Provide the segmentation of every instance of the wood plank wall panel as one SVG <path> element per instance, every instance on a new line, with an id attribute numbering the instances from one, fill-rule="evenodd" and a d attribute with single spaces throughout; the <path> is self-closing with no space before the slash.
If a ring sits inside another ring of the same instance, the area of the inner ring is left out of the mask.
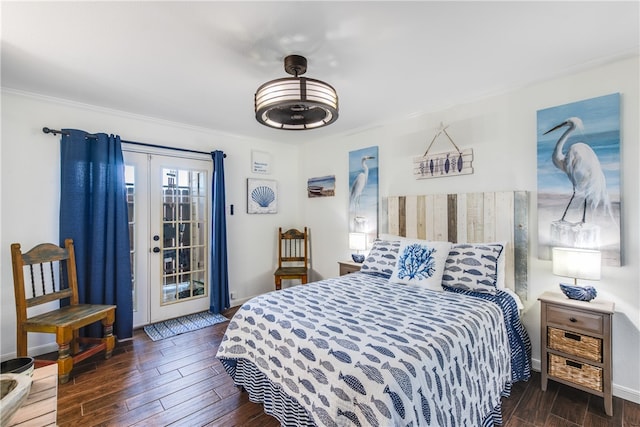
<path id="1" fill-rule="evenodd" d="M 528 211 L 529 201 L 527 192 L 520 191 L 514 193 L 514 261 L 516 292 L 523 300 L 526 300 L 528 292 L 528 243 L 529 230 L 528 228 L 529 220 Z"/>
<path id="2" fill-rule="evenodd" d="M 402 235 L 406 236 L 406 199 L 405 197 L 401 197 L 399 201 L 398 210 L 399 208 L 398 214 L 399 224 L 398 228 L 401 234 Z"/>
<path id="3" fill-rule="evenodd" d="M 434 211 L 434 220 L 432 232 L 433 237 L 432 240 L 439 241 L 448 241 L 448 196 L 445 194 L 436 194 L 434 197 L 433 213 Z"/>
<path id="4" fill-rule="evenodd" d="M 388 200 L 388 209 L 387 213 L 388 217 L 388 233 L 395 235 L 400 235 L 399 226 L 399 220 L 398 216 L 399 212 L 399 197 L 389 197 Z"/>
<path id="5" fill-rule="evenodd" d="M 509 242 L 506 248 L 506 277 L 513 278 L 515 284 L 515 271 L 514 248 L 515 250 L 514 229 L 515 225 L 514 220 L 515 213 L 514 208 L 514 193 L 496 193 L 495 204 L 496 208 L 495 217 L 495 237 L 494 241 L 505 241 Z"/>
<path id="6" fill-rule="evenodd" d="M 457 224 L 458 223 L 457 218 L 458 208 L 457 199 L 456 195 L 451 194 L 447 196 L 447 211 L 448 221 L 447 225 L 448 233 L 448 241 L 457 241 L 457 237 L 458 233 Z"/>
<path id="7" fill-rule="evenodd" d="M 418 231 L 419 227 L 418 212 L 417 206 L 418 204 L 418 200 L 417 196 L 407 196 L 405 199 L 405 210 L 406 218 L 405 222 L 406 230 L 406 237 L 413 238 L 418 238 Z"/>
<path id="8" fill-rule="evenodd" d="M 425 239 L 426 233 L 426 223 L 425 196 L 421 195 L 417 197 L 417 218 L 418 222 L 417 227 L 417 235 L 419 239 Z"/>
<path id="9" fill-rule="evenodd" d="M 457 243 L 507 242 L 506 265 L 506 286 L 513 290 L 525 301 L 527 296 L 528 219 L 528 196 L 526 192 L 486 192 L 482 193 L 436 194 L 413 196 L 388 196 L 388 230 L 389 234 L 435 241 L 449 241 Z"/>
<path id="10" fill-rule="evenodd" d="M 433 207 L 435 204 L 434 195 L 426 195 L 425 200 L 425 239 L 430 240 L 437 240 L 433 232 L 435 221 Z"/>

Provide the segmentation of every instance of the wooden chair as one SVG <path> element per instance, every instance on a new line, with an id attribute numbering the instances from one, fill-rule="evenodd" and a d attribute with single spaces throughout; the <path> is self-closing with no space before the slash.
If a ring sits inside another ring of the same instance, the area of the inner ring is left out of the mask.
<path id="1" fill-rule="evenodd" d="M 290 229 L 284 232 L 279 227 L 278 240 L 278 269 L 274 272 L 275 286 L 276 290 L 281 290 L 281 283 L 283 279 L 300 279 L 303 285 L 308 282 L 308 236 L 307 227 L 305 227 L 303 232 L 296 229 Z"/>
<path id="2" fill-rule="evenodd" d="M 66 383 L 69 379 L 73 365 L 105 349 L 105 359 L 110 358 L 115 344 L 115 339 L 112 333 L 112 326 L 115 320 L 115 305 L 78 304 L 78 295 L 75 257 L 72 239 L 66 239 L 64 248 L 48 243 L 38 245 L 23 254 L 19 243 L 13 243 L 11 248 L 17 321 L 17 357 L 27 356 L 27 332 L 54 333 L 58 347 L 58 376 L 61 384 Z M 69 305 L 28 317 L 27 309 L 35 306 L 59 300 L 69 298 Z M 103 327 L 103 338 L 79 338 L 78 329 L 101 320 Z M 57 362 L 37 360 L 39 366 Z M 80 342 L 94 345 L 80 350 Z M 28 271 L 29 282 L 25 286 L 25 270 Z"/>

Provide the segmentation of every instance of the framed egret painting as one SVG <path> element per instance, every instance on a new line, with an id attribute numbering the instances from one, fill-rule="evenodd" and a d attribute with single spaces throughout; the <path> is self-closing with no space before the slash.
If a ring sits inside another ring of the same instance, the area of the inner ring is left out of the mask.
<path id="1" fill-rule="evenodd" d="M 277 181 L 271 180 L 253 179 L 249 178 L 247 181 L 247 213 L 252 214 L 272 214 L 277 213 L 277 203 L 278 199 L 277 188 Z"/>
<path id="2" fill-rule="evenodd" d="M 551 248 L 556 246 L 601 250 L 603 265 L 621 266 L 620 203 L 620 94 L 616 93 L 537 111 L 538 219 L 538 255 L 540 259 L 551 259 Z"/>
<path id="3" fill-rule="evenodd" d="M 378 147 L 374 146 L 349 152 L 349 232 L 365 233 L 367 236 L 367 246 L 368 248 L 377 235 L 378 231 Z"/>

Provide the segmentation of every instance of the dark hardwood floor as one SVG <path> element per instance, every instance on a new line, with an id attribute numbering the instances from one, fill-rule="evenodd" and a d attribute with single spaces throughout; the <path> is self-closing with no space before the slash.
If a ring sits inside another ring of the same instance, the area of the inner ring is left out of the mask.
<path id="1" fill-rule="evenodd" d="M 99 355 L 83 361 L 74 368 L 70 382 L 58 387 L 58 422 L 59 426 L 220 426 L 279 426 L 278 420 L 263 413 L 261 405 L 250 402 L 246 392 L 239 391 L 214 355 L 227 326 L 227 322 L 211 327 L 155 342 L 151 341 L 142 330 L 135 331 L 133 340 L 118 344 L 111 359 L 105 360 Z M 604 415 L 603 399 L 550 381 L 547 392 L 540 391 L 540 374 L 535 372 L 530 382 L 515 384 L 511 396 L 503 401 L 504 427 L 546 426 L 551 427 L 640 426 L 640 405 L 614 397 L 614 417 Z M 225 315 L 232 316 L 234 308 Z"/>

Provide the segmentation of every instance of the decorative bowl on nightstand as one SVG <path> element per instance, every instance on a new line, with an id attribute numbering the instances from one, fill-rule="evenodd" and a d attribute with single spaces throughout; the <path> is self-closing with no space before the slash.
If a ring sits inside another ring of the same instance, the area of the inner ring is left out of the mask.
<path id="1" fill-rule="evenodd" d="M 352 254 L 351 256 L 354 262 L 359 263 L 363 263 L 364 259 L 365 259 L 365 255 L 363 254 Z"/>
<path id="2" fill-rule="evenodd" d="M 597 295 L 596 289 L 591 286 L 585 286 L 585 287 L 560 283 L 559 285 L 563 293 L 570 299 L 584 301 L 588 302 L 595 298 Z"/>

